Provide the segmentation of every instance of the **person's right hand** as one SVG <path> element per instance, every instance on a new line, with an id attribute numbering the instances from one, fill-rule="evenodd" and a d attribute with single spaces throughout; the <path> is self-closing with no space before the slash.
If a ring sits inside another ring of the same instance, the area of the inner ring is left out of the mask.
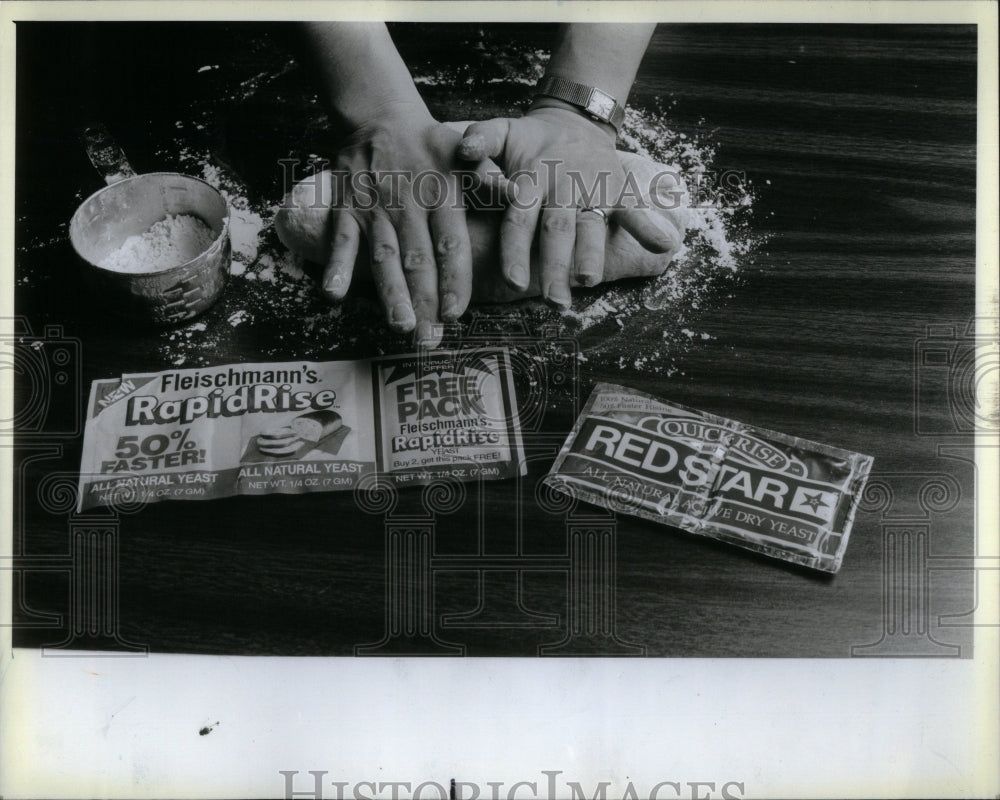
<path id="1" fill-rule="evenodd" d="M 415 342 L 433 347 L 441 341 L 441 326 L 435 323 L 454 321 L 466 310 L 471 294 L 472 274 L 471 251 L 461 190 L 454 170 L 460 166 L 454 156 L 461 135 L 433 119 L 422 103 L 398 103 L 382 109 L 352 134 L 348 145 L 340 150 L 332 167 L 335 177 L 333 243 L 323 276 L 323 290 L 332 299 L 339 302 L 347 292 L 363 235 L 369 250 L 372 275 L 390 327 L 400 333 L 414 332 Z"/>

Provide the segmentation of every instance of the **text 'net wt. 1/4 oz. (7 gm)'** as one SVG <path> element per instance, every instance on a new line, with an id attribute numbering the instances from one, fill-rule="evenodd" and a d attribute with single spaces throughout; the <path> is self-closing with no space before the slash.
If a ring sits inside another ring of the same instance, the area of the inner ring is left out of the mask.
<path id="1" fill-rule="evenodd" d="M 597 384 L 545 481 L 553 488 L 597 505 L 659 522 L 804 566 L 833 573 L 840 569 L 860 497 L 874 461 L 871 457 L 752 426 L 668 402 L 623 386 Z"/>
<path id="2" fill-rule="evenodd" d="M 501 479 L 525 473 L 521 432 L 508 352 L 503 347 L 394 356 L 355 361 L 228 364 L 216 367 L 129 375 L 93 382 L 88 406 L 79 487 L 79 509 L 126 502 L 153 502 L 170 499 L 205 499 L 235 495 L 352 490 L 366 474 L 400 485 L 423 485 L 439 480 Z"/>

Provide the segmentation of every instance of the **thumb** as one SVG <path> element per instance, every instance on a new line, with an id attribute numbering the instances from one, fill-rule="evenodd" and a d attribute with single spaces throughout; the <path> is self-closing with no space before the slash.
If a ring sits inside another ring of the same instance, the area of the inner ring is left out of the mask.
<path id="1" fill-rule="evenodd" d="M 515 183 L 507 179 L 498 165 L 490 158 L 485 158 L 476 166 L 475 171 L 479 183 L 473 191 L 482 202 L 490 202 L 495 198 L 506 204 L 511 204 L 517 200 L 517 187 Z"/>
<path id="2" fill-rule="evenodd" d="M 683 238 L 673 225 L 660 216 L 652 213 L 648 210 L 635 208 L 621 208 L 613 210 L 610 218 L 630 234 L 648 251 L 659 254 L 668 253 L 679 249 Z"/>
<path id="3" fill-rule="evenodd" d="M 486 158 L 495 158 L 501 155 L 504 149 L 509 131 L 510 120 L 505 118 L 495 118 L 470 125 L 458 146 L 458 154 L 460 158 L 473 161 L 480 161 Z"/>

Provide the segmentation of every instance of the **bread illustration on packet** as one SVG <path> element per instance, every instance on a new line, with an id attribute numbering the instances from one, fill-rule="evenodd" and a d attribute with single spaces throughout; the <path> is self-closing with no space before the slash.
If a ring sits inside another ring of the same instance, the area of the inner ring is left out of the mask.
<path id="1" fill-rule="evenodd" d="M 350 429 L 344 425 L 340 414 L 330 410 L 318 410 L 299 415 L 287 424 L 259 434 L 251 438 L 241 460 L 241 462 L 267 460 L 299 459 L 316 449 L 331 455 L 337 455 Z"/>

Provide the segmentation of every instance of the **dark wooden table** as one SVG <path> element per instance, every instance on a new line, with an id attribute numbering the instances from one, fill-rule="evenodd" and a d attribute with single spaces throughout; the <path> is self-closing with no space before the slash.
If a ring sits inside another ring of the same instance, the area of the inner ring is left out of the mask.
<path id="1" fill-rule="evenodd" d="M 392 512 L 366 512 L 350 493 L 163 503 L 101 519 L 74 515 L 57 489 L 71 483 L 81 455 L 78 416 L 90 381 L 124 372 L 170 368 L 159 332 L 128 329 L 101 317 L 81 299 L 64 225 L 79 201 L 97 186 L 71 130 L 90 111 L 110 122 L 140 169 L 191 140 L 218 149 L 263 196 L 274 193 L 273 154 L 309 139 L 280 113 L 264 118 L 257 110 L 293 102 L 274 88 L 265 105 L 227 100 L 242 81 L 283 61 L 281 32 L 240 25 L 110 30 L 80 26 L 19 26 L 16 310 L 22 324 L 48 343 L 65 340 L 73 356 L 68 383 L 44 389 L 45 407 L 20 416 L 15 482 L 15 643 L 22 646 L 141 647 L 167 652 L 301 655 L 373 654 L 743 656 L 972 656 L 971 615 L 975 602 L 971 384 L 975 305 L 976 37 L 972 27 L 661 25 L 643 64 L 631 101 L 643 107 L 665 99 L 675 129 L 713 134 L 717 167 L 744 171 L 756 187 L 752 229 L 768 239 L 733 280 L 720 282 L 684 319 L 699 335 L 673 353 L 670 371 L 622 367 L 587 334 L 558 343 L 585 354 L 573 370 L 550 361 L 541 372 L 547 394 L 536 406 L 529 473 L 523 480 L 466 485 L 463 502 L 419 525 L 408 519 L 428 509 L 421 491 L 402 490 Z M 573 407 L 602 379 L 624 384 L 707 411 L 875 456 L 874 474 L 839 574 L 833 579 L 643 521 L 560 504 L 538 487 L 574 418 Z M 397 26 L 401 49 L 415 69 L 476 63 L 473 26 Z M 113 610 L 107 630 L 74 629 L 74 615 L 96 607 L 75 593 L 87 584 L 80 543 L 102 537 Z M 430 104 L 457 117 L 487 116 L 525 91 L 517 84 L 483 95 L 452 85 L 425 85 Z M 263 322 L 225 340 L 210 356 L 211 364 L 261 359 L 263 335 L 278 336 Z M 551 29 L 502 25 L 487 32 L 514 62 L 546 40 Z M 506 337 L 526 352 L 543 342 L 545 315 L 537 311 Z M 391 542 L 428 543 L 426 558 L 402 562 L 402 579 L 389 570 Z M 30 411 L 38 379 L 30 370 L 19 373 L 18 402 Z M 387 335 L 335 357 L 407 348 Z M 207 107 L 218 125 L 206 132 L 174 124 Z M 86 89 L 48 68 L 48 54 L 58 51 Z M 638 357 L 658 345 L 656 332 L 618 347 Z M 226 64 L 210 86 L 196 75 L 201 64 Z M 574 560 L 573 544 L 613 548 Z M 207 326 L 226 326 L 226 317 L 208 315 Z M 168 47 L 180 30 L 186 46 Z"/>

